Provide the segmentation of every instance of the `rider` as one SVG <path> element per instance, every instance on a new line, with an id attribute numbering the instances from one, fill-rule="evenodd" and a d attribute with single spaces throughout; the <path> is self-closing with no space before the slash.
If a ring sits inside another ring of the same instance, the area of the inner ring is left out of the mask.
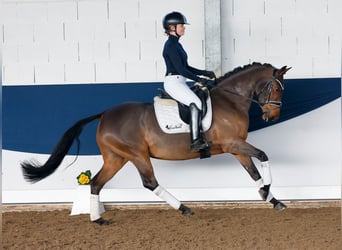
<path id="1" fill-rule="evenodd" d="M 215 78 L 215 74 L 211 71 L 201 70 L 190 66 L 187 61 L 187 53 L 179 42 L 180 37 L 185 34 L 185 24 L 188 24 L 185 16 L 179 12 L 170 12 L 163 19 L 163 26 L 168 37 L 168 38 L 164 45 L 163 54 L 166 66 L 166 74 L 164 82 L 164 88 L 169 95 L 180 102 L 188 106 L 189 106 L 191 115 L 190 123 L 191 139 L 191 151 L 196 152 L 209 146 L 203 137 L 201 129 L 202 109 L 202 105 L 201 101 L 193 91 L 189 87 L 186 83 L 187 78 L 205 85 L 209 80 L 198 76 L 205 76 L 211 78 Z"/>

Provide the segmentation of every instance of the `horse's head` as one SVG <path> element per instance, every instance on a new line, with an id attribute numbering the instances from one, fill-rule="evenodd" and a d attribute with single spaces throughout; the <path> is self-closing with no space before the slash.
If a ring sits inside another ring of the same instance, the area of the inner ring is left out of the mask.
<path id="1" fill-rule="evenodd" d="M 272 77 L 268 79 L 263 85 L 259 93 L 257 93 L 258 97 L 258 101 L 263 113 L 262 118 L 264 120 L 267 122 L 270 121 L 274 121 L 278 119 L 280 115 L 280 111 L 282 104 L 282 96 L 284 88 L 283 77 L 286 72 L 292 68 L 290 67 L 284 66 L 280 69 L 274 69 Z"/>
<path id="2" fill-rule="evenodd" d="M 223 91 L 227 93 L 227 98 L 234 96 L 241 97 L 242 103 L 238 103 L 238 105 L 244 103 L 250 105 L 250 101 L 256 103 L 261 107 L 263 113 L 262 118 L 265 122 L 278 120 L 280 114 L 280 110 L 282 103 L 282 96 L 284 88 L 283 77 L 286 72 L 292 68 L 285 66 L 280 69 L 278 69 L 267 63 L 263 64 L 254 62 L 254 63 L 240 67 L 235 68 L 234 70 L 217 79 L 216 84 L 211 88 L 216 91 Z"/>

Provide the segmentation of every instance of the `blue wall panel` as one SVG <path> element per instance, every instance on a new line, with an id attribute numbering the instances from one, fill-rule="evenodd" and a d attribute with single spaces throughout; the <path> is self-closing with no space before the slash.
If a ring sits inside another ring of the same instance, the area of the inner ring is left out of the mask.
<path id="1" fill-rule="evenodd" d="M 101 112 L 106 109 L 124 102 L 132 101 L 143 102 L 152 102 L 153 98 L 157 93 L 157 89 L 161 87 L 161 83 L 128 83 L 123 84 L 94 84 L 60 85 L 14 86 L 3 86 L 3 149 L 34 153 L 44 153 L 49 154 L 63 133 L 73 124 L 80 119 Z M 285 80 L 285 88 L 282 112 L 279 123 L 305 113 L 341 97 L 341 82 L 339 78 L 323 78 L 321 79 L 293 79 Z M 100 154 L 95 139 L 97 121 L 86 126 L 81 136 L 80 155 L 95 155 Z M 261 111 L 257 105 L 252 105 L 250 112 L 250 131 L 256 130 L 274 124 L 274 123 L 267 124 L 261 120 Z M 76 154 L 75 144 L 68 154 Z"/>

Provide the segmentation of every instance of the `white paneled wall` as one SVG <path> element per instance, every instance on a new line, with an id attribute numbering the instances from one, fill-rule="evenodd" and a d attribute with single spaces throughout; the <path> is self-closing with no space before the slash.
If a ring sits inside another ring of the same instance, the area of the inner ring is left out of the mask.
<path id="1" fill-rule="evenodd" d="M 341 64 L 342 0 L 226 0 L 221 2 L 222 67 L 222 72 L 226 72 L 236 67 L 253 61 L 268 62 L 279 67 L 285 65 L 293 66 L 292 70 L 288 72 L 287 77 L 295 78 L 318 77 L 341 77 Z"/>
<path id="2" fill-rule="evenodd" d="M 166 37 L 163 32 L 162 23 L 163 16 L 170 11 L 177 10 L 184 13 L 191 24 L 187 30 L 188 38 L 184 37 L 182 43 L 189 53 L 190 61 L 194 66 L 204 67 L 204 36 L 203 1 L 194 0 L 186 1 L 178 0 L 163 4 L 158 0 L 39 0 L 35 1 L 19 0 L 5 0 L 2 4 L 3 14 L 3 83 L 9 85 L 34 84 L 94 83 L 135 82 L 141 82 L 162 81 L 165 73 L 165 68 L 162 57 L 162 48 Z"/>
<path id="3" fill-rule="evenodd" d="M 165 69 L 161 53 L 166 37 L 163 32 L 161 21 L 164 15 L 173 10 L 181 11 L 186 15 L 191 25 L 187 27 L 187 34 L 181 40 L 188 53 L 190 64 L 202 68 L 205 64 L 205 33 L 204 2 L 207 1 L 207 9 L 214 0 L 179 0 L 171 1 L 149 0 L 19 0 L 4 0 L 2 4 L 3 64 L 3 80 L 4 84 L 96 83 L 162 81 Z M 339 77 L 341 72 L 341 46 L 342 0 L 216 0 L 221 2 L 221 21 L 222 73 L 253 61 L 268 62 L 279 67 L 285 64 L 294 67 L 286 76 L 292 78 L 315 77 Z"/>

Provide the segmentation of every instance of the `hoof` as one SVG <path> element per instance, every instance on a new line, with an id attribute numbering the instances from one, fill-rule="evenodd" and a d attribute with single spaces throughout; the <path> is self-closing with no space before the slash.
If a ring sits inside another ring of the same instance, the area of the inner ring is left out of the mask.
<path id="1" fill-rule="evenodd" d="M 111 222 L 102 218 L 101 216 L 99 219 L 92 221 L 92 222 L 97 224 L 101 226 L 109 225 Z"/>
<path id="2" fill-rule="evenodd" d="M 187 216 L 195 215 L 194 214 L 194 212 L 190 209 L 189 208 L 185 211 L 182 211 L 182 215 Z"/>
<path id="3" fill-rule="evenodd" d="M 286 209 L 288 207 L 286 205 L 279 201 L 278 203 L 274 204 L 274 209 L 277 211 L 282 211 Z"/>
<path id="4" fill-rule="evenodd" d="M 194 213 L 191 209 L 186 206 L 182 204 L 180 208 L 178 209 L 181 210 L 183 215 L 188 216 L 194 215 Z"/>

